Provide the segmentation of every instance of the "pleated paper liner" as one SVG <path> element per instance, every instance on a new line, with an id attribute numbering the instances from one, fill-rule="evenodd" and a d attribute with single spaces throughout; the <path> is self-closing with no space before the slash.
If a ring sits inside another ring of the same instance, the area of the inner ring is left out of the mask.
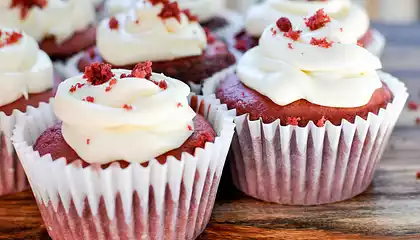
<path id="1" fill-rule="evenodd" d="M 20 192 L 29 188 L 30 187 L 23 168 L 13 147 L 11 139 L 13 130 L 18 119 L 24 116 L 26 114 L 18 110 L 14 110 L 10 116 L 6 115 L 4 112 L 0 112 L 0 180 L 0 195 L 5 195 L 17 192 Z M 30 106 L 26 110 L 34 108 Z"/>
<path id="2" fill-rule="evenodd" d="M 211 97 L 191 96 L 190 101 L 194 109 L 206 117 L 218 134 L 214 143 L 207 143 L 204 149 L 197 149 L 194 156 L 184 152 L 180 161 L 170 156 L 163 165 L 152 159 L 146 167 L 133 163 L 123 170 L 116 162 L 106 169 L 93 166 L 82 168 L 80 162 L 67 164 L 65 159 L 52 159 L 50 155 L 41 156 L 33 150 L 33 144 L 43 131 L 57 122 L 50 105 L 43 105 L 38 109 L 33 109 L 18 123 L 13 135 L 13 143 L 26 171 L 34 194 L 49 234 L 54 240 L 105 239 L 171 239 L 175 240 L 194 239 L 205 229 L 211 214 L 222 171 L 233 134 L 234 128 L 233 120 L 234 112 L 230 111 L 216 99 Z"/>
<path id="3" fill-rule="evenodd" d="M 379 72 L 381 79 L 388 85 L 394 96 L 394 100 L 385 109 L 381 109 L 378 115 L 370 113 L 366 120 L 357 117 L 354 124 L 344 120 L 340 126 L 335 126 L 328 121 L 324 127 L 318 127 L 311 121 L 306 127 L 286 126 L 281 126 L 279 119 L 271 124 L 264 124 L 261 120 L 250 121 L 247 115 L 237 116 L 234 121 L 236 126 L 236 130 L 232 145 L 233 157 L 230 161 L 231 165 L 233 182 L 236 187 L 248 195 L 261 200 L 282 204 L 299 205 L 314 205 L 330 203 L 341 201 L 354 197 L 365 191 L 372 181 L 375 169 L 383 154 L 395 125 L 408 97 L 405 85 L 397 79 L 388 74 Z M 205 83 L 203 90 L 205 94 L 214 93 L 220 82 L 226 79 L 227 75 L 220 75 Z M 233 69 L 230 74 L 234 74 Z"/>

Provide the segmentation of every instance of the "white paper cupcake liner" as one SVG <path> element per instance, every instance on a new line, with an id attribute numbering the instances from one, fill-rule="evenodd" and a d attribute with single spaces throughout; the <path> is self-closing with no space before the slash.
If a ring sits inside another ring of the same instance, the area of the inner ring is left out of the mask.
<path id="1" fill-rule="evenodd" d="M 115 163 L 106 169 L 91 166 L 84 168 L 78 163 L 67 164 L 64 158 L 56 160 L 49 155 L 41 156 L 33 150 L 33 144 L 43 131 L 56 124 L 57 120 L 50 105 L 43 105 L 38 109 L 31 109 L 17 124 L 13 138 L 13 143 L 24 167 L 49 234 L 55 240 L 96 239 L 194 239 L 204 230 L 210 217 L 225 160 L 232 139 L 234 128 L 233 119 L 234 111 L 227 111 L 227 107 L 213 97 L 190 96 L 191 104 L 211 123 L 217 134 L 215 142 L 206 144 L 204 149 L 197 149 L 194 156 L 184 152 L 180 161 L 170 156 L 162 166 L 156 159 L 150 160 L 148 167 L 144 167 L 139 164 L 131 164 L 125 170 Z"/>
<path id="2" fill-rule="evenodd" d="M 358 116 L 353 124 L 344 119 L 339 127 L 327 122 L 324 127 L 318 127 L 311 121 L 306 127 L 286 126 L 281 126 L 279 120 L 269 124 L 264 124 L 262 120 L 250 121 L 247 114 L 235 117 L 236 130 L 232 145 L 234 157 L 230 160 L 233 180 L 236 187 L 248 195 L 261 200 L 283 204 L 298 205 L 314 205 L 330 203 L 349 199 L 365 191 L 372 181 L 374 171 L 382 156 L 394 127 L 408 97 L 405 85 L 397 79 L 388 74 L 380 72 L 381 79 L 386 83 L 394 95 L 394 100 L 385 109 L 381 109 L 377 115 L 370 113 L 366 121 Z M 220 76 L 212 79 L 206 83 L 203 89 L 204 94 L 213 94 L 220 82 L 224 80 L 227 76 Z"/>
<path id="3" fill-rule="evenodd" d="M 368 50 L 373 54 L 377 56 L 377 57 L 381 57 L 386 44 L 386 40 L 384 36 L 377 30 L 376 29 L 372 29 L 372 40 L 370 44 L 364 47 Z"/>
<path id="4" fill-rule="evenodd" d="M 11 140 L 12 136 L 12 133 L 18 119 L 24 117 L 25 113 L 18 110 L 14 110 L 10 116 L 6 115 L 4 112 L 0 112 L 0 154 L 1 152 L 0 161 L 0 196 L 22 191 L 28 189 L 30 187 L 23 168 L 15 151 Z M 35 108 L 31 106 L 28 106 L 26 112 Z"/>
<path id="5" fill-rule="evenodd" d="M 78 69 L 77 65 L 79 61 L 83 56 L 84 53 L 79 53 L 71 58 L 64 64 L 60 62 L 56 62 L 55 65 L 56 69 L 63 75 L 65 79 L 82 74 Z M 201 94 L 202 90 L 203 84 L 199 84 L 192 82 L 187 82 L 187 83 L 190 87 L 192 92 L 196 94 Z M 202 81 L 204 83 L 215 76 L 217 76 L 226 72 L 229 72 L 232 67 L 232 66 L 231 66 L 216 73 L 211 77 Z M 178 79 L 181 80 L 183 79 Z"/>

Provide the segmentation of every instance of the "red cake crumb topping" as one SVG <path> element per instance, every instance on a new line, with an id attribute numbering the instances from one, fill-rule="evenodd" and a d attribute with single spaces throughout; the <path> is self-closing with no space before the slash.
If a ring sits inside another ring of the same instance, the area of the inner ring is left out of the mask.
<path id="1" fill-rule="evenodd" d="M 177 106 L 177 108 L 183 107 L 184 106 L 180 103 L 178 103 Z"/>
<path id="2" fill-rule="evenodd" d="M 273 28 L 270 29 L 272 33 L 272 36 L 275 36 L 277 34 L 277 30 Z"/>
<path id="3" fill-rule="evenodd" d="M 101 85 L 109 81 L 114 75 L 111 70 L 111 66 L 110 64 L 100 63 L 92 63 L 92 64 L 86 67 L 84 73 L 83 78 L 87 79 L 86 81 L 89 83 L 93 85 Z"/>
<path id="4" fill-rule="evenodd" d="M 298 30 L 298 31 L 289 30 L 289 31 L 284 33 L 284 36 L 293 40 L 293 41 L 297 41 L 300 37 L 300 35 L 302 31 Z"/>
<path id="5" fill-rule="evenodd" d="M 81 88 L 86 84 L 82 83 L 77 83 L 74 85 L 72 85 L 69 91 L 72 93 L 76 92 L 76 90 Z"/>
<path id="6" fill-rule="evenodd" d="M 293 47 L 292 43 L 288 43 L 288 47 L 289 49 L 293 49 Z"/>
<path id="7" fill-rule="evenodd" d="M 92 103 L 94 102 L 94 97 L 90 96 L 88 96 L 84 99 L 81 100 L 86 101 Z"/>
<path id="8" fill-rule="evenodd" d="M 357 44 L 358 46 L 363 47 L 364 47 L 364 44 L 359 40 L 358 39 Z"/>
<path id="9" fill-rule="evenodd" d="M 110 17 L 109 24 L 109 28 L 112 29 L 117 29 L 119 28 L 119 24 L 118 20 L 114 17 L 112 17 L 111 19 Z"/>
<path id="10" fill-rule="evenodd" d="M 343 32 L 343 28 L 340 28 L 340 31 Z"/>
<path id="11" fill-rule="evenodd" d="M 307 19 L 305 23 L 308 28 L 313 31 L 319 29 L 323 27 L 328 23 L 331 22 L 331 18 L 324 12 L 324 9 L 319 9 L 315 14 L 308 19 Z"/>
<path id="12" fill-rule="evenodd" d="M 161 11 L 158 16 L 163 19 L 175 18 L 178 22 L 181 22 L 181 11 L 179 7 L 177 2 L 171 2 L 173 3 L 166 2 L 163 7 Z"/>
<path id="13" fill-rule="evenodd" d="M 301 119 L 300 117 L 288 117 L 287 119 L 287 123 L 286 123 L 287 125 L 298 126 L 299 122 Z"/>
<path id="14" fill-rule="evenodd" d="M 109 87 L 108 85 L 105 89 L 105 92 L 108 92 L 112 90 L 113 84 L 114 86 L 117 82 L 117 79 L 114 78 L 110 80 L 109 83 Z"/>
<path id="15" fill-rule="evenodd" d="M 11 32 L 1 32 L 0 30 L 0 37 L 4 34 L 7 36 L 1 41 L 0 42 L 0 48 L 4 47 L 8 45 L 12 45 L 18 42 L 24 36 L 20 33 L 15 31 Z"/>
<path id="16" fill-rule="evenodd" d="M 158 84 L 158 85 L 161 89 L 166 90 L 168 87 L 167 82 L 165 80 L 161 80 Z"/>
<path id="17" fill-rule="evenodd" d="M 89 138 L 86 140 L 86 144 L 89 145 L 91 140 Z"/>
<path id="18" fill-rule="evenodd" d="M 323 116 L 322 118 L 317 121 L 316 126 L 320 127 L 324 127 L 326 122 L 326 118 Z"/>
<path id="19" fill-rule="evenodd" d="M 278 19 L 276 23 L 277 27 L 283 32 L 290 32 L 288 31 L 292 30 L 292 25 L 291 21 L 287 18 L 286 17 L 282 17 Z"/>
<path id="20" fill-rule="evenodd" d="M 133 77 L 149 79 L 152 75 L 152 62 L 150 61 L 145 61 L 147 62 L 139 63 L 133 68 L 131 73 L 130 76 Z"/>
<path id="21" fill-rule="evenodd" d="M 133 109 L 133 107 L 131 105 L 125 104 L 124 103 L 123 108 L 128 111 L 134 110 Z"/>
<path id="22" fill-rule="evenodd" d="M 418 110 L 419 106 L 416 102 L 412 101 L 409 101 L 408 104 L 408 109 L 414 111 Z"/>
<path id="23" fill-rule="evenodd" d="M 47 4 L 47 0 L 12 0 L 10 6 L 11 9 L 16 8 L 20 8 L 20 15 L 21 19 L 25 19 L 30 9 L 34 7 L 44 8 Z"/>
<path id="24" fill-rule="evenodd" d="M 190 125 L 187 126 L 189 131 L 193 131 L 193 127 Z"/>
<path id="25" fill-rule="evenodd" d="M 168 0 L 149 0 L 149 1 L 152 5 L 156 5 L 160 3 L 165 4 L 166 4 L 170 1 Z"/>
<path id="26" fill-rule="evenodd" d="M 186 9 L 182 11 L 187 17 L 189 20 L 189 21 L 193 22 L 197 22 L 199 21 L 198 16 L 192 14 L 190 10 L 188 9 Z"/>
<path id="27" fill-rule="evenodd" d="M 319 39 L 313 37 L 311 40 L 310 44 L 316 46 L 318 46 L 324 48 L 329 48 L 331 47 L 333 43 L 332 41 L 328 41 L 326 38 L 326 37 Z"/>

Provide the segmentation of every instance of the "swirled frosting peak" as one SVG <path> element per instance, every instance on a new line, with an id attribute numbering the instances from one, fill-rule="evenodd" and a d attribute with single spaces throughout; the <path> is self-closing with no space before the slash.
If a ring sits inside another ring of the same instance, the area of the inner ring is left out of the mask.
<path id="1" fill-rule="evenodd" d="M 84 74 L 71 78 L 60 84 L 54 103 L 54 110 L 58 118 L 62 120 L 62 133 L 65 140 L 78 154 L 84 160 L 90 163 L 98 163 L 103 164 L 119 160 L 131 162 L 143 163 L 181 146 L 193 132 L 193 120 L 195 113 L 189 106 L 187 98 L 190 92 L 189 87 L 180 81 L 165 76 L 161 74 L 152 73 L 151 62 L 139 63 L 132 71 L 119 69 L 111 69 L 110 65 L 99 63 L 93 64 L 87 67 Z"/>
<path id="2" fill-rule="evenodd" d="M 346 108 L 363 106 L 368 103 L 374 91 L 383 86 L 376 71 L 382 67 L 379 59 L 357 44 L 357 40 L 354 35 L 345 31 L 338 22 L 332 19 L 321 9 L 314 14 L 292 23 L 289 19 L 284 17 L 277 20 L 276 24 L 269 25 L 260 39 L 260 44 L 246 53 L 239 63 L 237 71 L 239 77 L 244 84 L 266 96 L 279 105 L 286 105 L 298 100 L 304 99 L 314 104 L 325 106 Z"/>
<path id="3" fill-rule="evenodd" d="M 263 32 L 266 26 L 276 21 L 280 17 L 288 17 L 292 23 L 299 21 L 303 17 L 309 15 L 319 9 L 323 9 L 329 16 L 339 22 L 340 24 L 348 33 L 353 35 L 359 39 L 365 34 L 369 27 L 369 17 L 365 10 L 350 0 L 317 0 L 313 1 L 305 0 L 268 0 L 260 4 L 255 5 L 249 10 L 246 23 L 246 31 L 251 35 L 259 37 Z"/>
<path id="4" fill-rule="evenodd" d="M 201 55 L 206 47 L 207 41 L 205 32 L 193 16 L 187 11 L 181 11 L 176 2 L 162 1 L 154 0 L 152 1 L 139 1 L 136 7 L 130 11 L 105 20 L 100 24 L 97 34 L 97 43 L 98 49 L 104 59 L 111 64 L 119 66 L 131 64 L 148 60 L 153 61 L 159 61 L 172 60 L 177 58 Z"/>
<path id="5" fill-rule="evenodd" d="M 12 29 L 0 28 L 0 106 L 2 106 L 15 101 L 22 97 L 28 97 L 29 93 L 40 93 L 52 88 L 53 82 L 53 68 L 52 63 L 46 53 L 40 50 L 36 41 L 24 33 L 19 32 Z"/>

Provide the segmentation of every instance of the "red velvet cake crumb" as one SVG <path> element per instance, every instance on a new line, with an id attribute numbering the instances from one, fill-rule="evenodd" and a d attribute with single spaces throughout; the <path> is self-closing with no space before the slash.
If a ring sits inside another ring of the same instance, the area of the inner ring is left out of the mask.
<path id="1" fill-rule="evenodd" d="M 161 89 L 166 90 L 168 86 L 166 81 L 164 80 L 160 80 L 162 81 L 159 81 L 158 85 Z"/>
<path id="2" fill-rule="evenodd" d="M 168 0 L 149 0 L 149 1 L 152 5 L 156 5 L 160 3 L 165 4 L 166 4 L 170 1 Z"/>
<path id="3" fill-rule="evenodd" d="M 0 30 L 0 38 L 3 34 L 7 36 L 1 41 L 0 42 L 0 48 L 4 47 L 8 45 L 12 45 L 18 42 L 24 36 L 20 33 L 15 31 L 11 32 L 1 32 Z"/>
<path id="4" fill-rule="evenodd" d="M 299 125 L 299 121 L 302 119 L 299 117 L 287 117 L 287 120 L 286 125 L 298 126 Z"/>
<path id="5" fill-rule="evenodd" d="M 76 90 L 81 88 L 86 84 L 82 83 L 77 83 L 74 85 L 72 85 L 69 91 L 72 93 L 76 92 Z"/>
<path id="6" fill-rule="evenodd" d="M 321 119 L 317 121 L 316 126 L 320 127 L 324 127 L 326 122 L 326 119 L 323 115 Z"/>
<path id="7" fill-rule="evenodd" d="M 100 63 L 92 63 L 92 64 L 86 67 L 84 73 L 83 78 L 84 78 L 88 79 L 86 81 L 93 85 L 101 85 L 109 81 L 114 75 L 111 70 L 111 66 L 110 64 Z"/>
<path id="8" fill-rule="evenodd" d="M 150 78 L 152 75 L 152 63 L 151 61 L 147 61 L 145 62 L 136 64 L 131 73 L 131 77 L 141 78 L 150 79 Z"/>
<path id="9" fill-rule="evenodd" d="M 87 96 L 84 100 L 91 103 L 94 103 L 94 97 L 91 96 Z"/>
<path id="10" fill-rule="evenodd" d="M 178 22 L 181 22 L 181 10 L 180 10 L 177 2 L 173 2 L 171 3 L 167 2 L 163 4 L 165 5 L 164 6 L 158 16 L 163 19 L 175 18 Z"/>
<path id="11" fill-rule="evenodd" d="M 278 19 L 276 23 L 277 27 L 283 32 L 290 32 L 288 31 L 292 30 L 292 25 L 291 21 L 287 18 L 286 17 L 282 17 Z"/>
<path id="12" fill-rule="evenodd" d="M 20 14 L 21 19 L 25 19 L 30 9 L 34 7 L 44 8 L 47 4 L 47 0 L 12 0 L 10 6 L 11 9 L 16 8 L 20 8 Z"/>
<path id="13" fill-rule="evenodd" d="M 216 38 L 212 32 L 207 28 L 204 28 L 206 34 L 207 40 L 207 41 L 209 44 L 213 44 L 216 40 Z"/>
<path id="14" fill-rule="evenodd" d="M 125 104 L 124 103 L 123 108 L 128 111 L 134 110 L 133 109 L 133 107 L 131 105 Z"/>
<path id="15" fill-rule="evenodd" d="M 177 108 L 183 107 L 184 106 L 180 103 L 178 103 L 177 106 Z"/>
<path id="16" fill-rule="evenodd" d="M 284 33 L 284 36 L 293 40 L 293 41 L 297 41 L 300 37 L 300 35 L 302 31 L 298 30 L 298 31 L 289 30 L 289 31 Z"/>
<path id="17" fill-rule="evenodd" d="M 308 19 L 307 19 L 305 23 L 308 28 L 312 31 L 314 31 L 323 27 L 328 23 L 331 22 L 331 18 L 324 12 L 324 9 L 319 9 L 315 14 Z"/>
<path id="18" fill-rule="evenodd" d="M 288 48 L 290 49 L 294 49 L 292 43 L 288 43 Z"/>
<path id="19" fill-rule="evenodd" d="M 331 47 L 333 43 L 332 41 L 328 41 L 326 38 L 326 37 L 319 39 L 312 37 L 312 38 L 310 42 L 311 45 L 318 46 L 322 48 L 329 48 Z"/>
<path id="20" fill-rule="evenodd" d="M 117 29 L 119 28 L 119 24 L 118 20 L 114 17 L 112 17 L 111 19 L 110 17 L 109 24 L 109 28 L 112 29 Z"/>
<path id="21" fill-rule="evenodd" d="M 419 106 L 416 102 L 412 101 L 409 101 L 407 107 L 408 105 L 408 109 L 414 111 L 418 110 Z"/>

